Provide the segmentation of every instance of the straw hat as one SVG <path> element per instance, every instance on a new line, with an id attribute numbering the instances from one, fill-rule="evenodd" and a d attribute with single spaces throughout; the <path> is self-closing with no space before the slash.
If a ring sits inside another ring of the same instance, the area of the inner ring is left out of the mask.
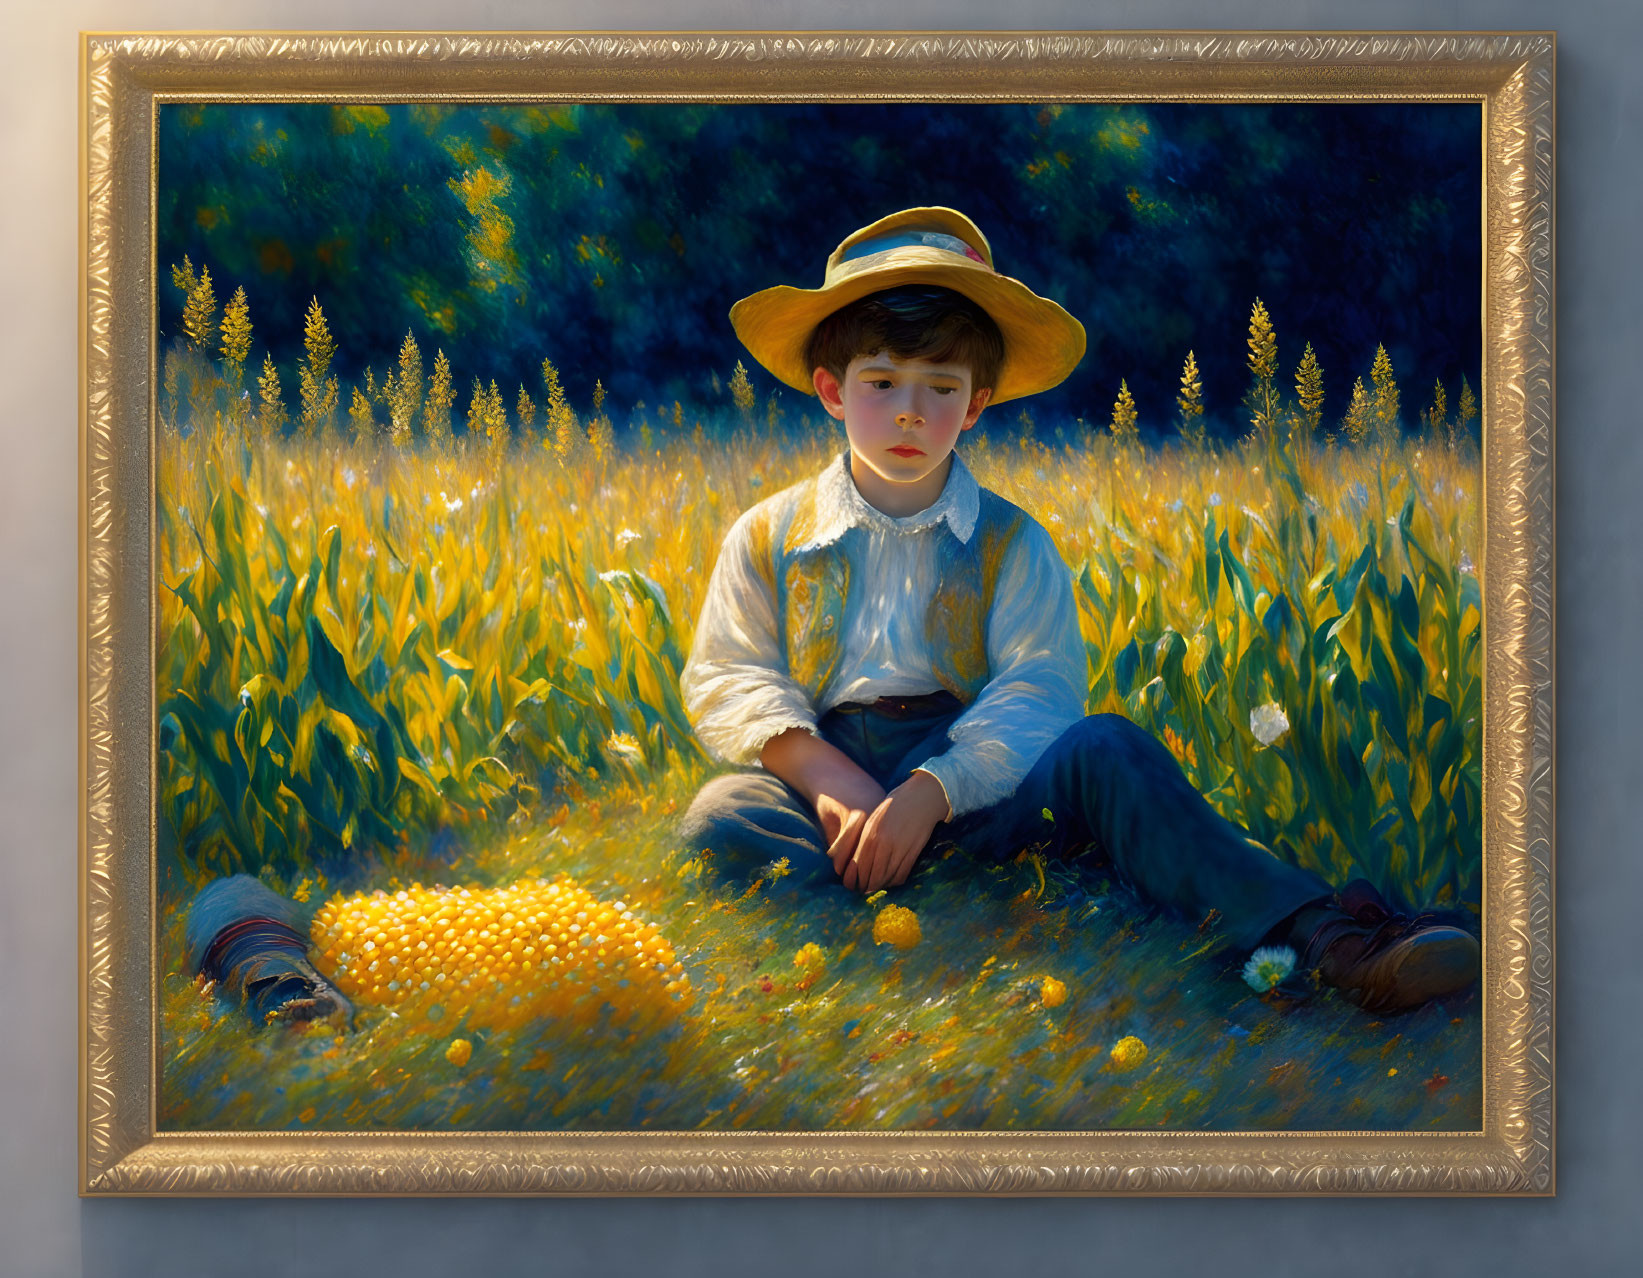
<path id="1" fill-rule="evenodd" d="M 766 369 L 793 388 L 814 394 L 811 369 L 805 359 L 805 348 L 816 326 L 831 313 L 870 294 L 907 285 L 934 285 L 952 289 L 979 305 L 996 323 L 1003 334 L 1005 353 L 990 403 L 995 404 L 1048 389 L 1062 382 L 1083 356 L 1086 345 L 1084 326 L 1057 303 L 1039 296 L 1019 281 L 996 272 L 987 240 L 968 217 L 948 207 L 919 207 L 893 213 L 849 235 L 828 258 L 821 289 L 776 286 L 746 297 L 731 308 L 730 318 L 739 339 Z"/>

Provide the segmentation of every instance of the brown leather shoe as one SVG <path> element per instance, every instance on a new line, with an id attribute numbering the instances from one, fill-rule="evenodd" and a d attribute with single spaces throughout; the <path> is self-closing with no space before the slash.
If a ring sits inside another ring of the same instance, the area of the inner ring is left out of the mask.
<path id="1" fill-rule="evenodd" d="M 1390 911 L 1373 886 L 1361 879 L 1348 885 L 1339 896 L 1339 911 L 1317 928 L 1303 949 L 1303 968 L 1314 972 L 1322 983 L 1338 988 L 1344 997 L 1373 1013 L 1382 1014 L 1411 1010 L 1430 1001 L 1458 993 L 1477 979 L 1480 969 L 1480 948 L 1476 939 L 1464 929 L 1423 916 L 1410 917 Z"/>

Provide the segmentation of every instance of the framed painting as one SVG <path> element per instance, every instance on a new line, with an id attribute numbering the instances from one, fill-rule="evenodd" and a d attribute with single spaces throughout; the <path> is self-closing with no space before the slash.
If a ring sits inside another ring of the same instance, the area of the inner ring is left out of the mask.
<path id="1" fill-rule="evenodd" d="M 86 35 L 83 47 L 82 1192 L 89 1194 L 1140 1193 L 1552 1193 L 1552 36 L 1545 34 L 689 34 L 667 35 Z"/>

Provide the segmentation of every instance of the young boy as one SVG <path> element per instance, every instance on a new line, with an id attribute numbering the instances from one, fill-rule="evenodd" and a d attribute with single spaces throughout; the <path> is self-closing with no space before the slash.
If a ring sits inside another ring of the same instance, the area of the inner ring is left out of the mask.
<path id="1" fill-rule="evenodd" d="M 1056 386 L 1078 364 L 1086 345 L 1082 325 L 1058 305 L 994 270 L 988 242 L 968 217 L 948 208 L 912 208 L 879 220 L 847 237 L 829 258 L 821 289 L 771 288 L 738 302 L 730 319 L 752 356 L 784 383 L 817 395 L 828 414 L 843 421 L 850 448 L 819 475 L 761 502 L 735 522 L 719 554 L 681 684 L 696 733 L 715 759 L 749 768 L 706 784 L 680 824 L 688 845 L 755 864 L 784 856 L 801 865 L 825 856 L 845 887 L 870 892 L 903 884 L 933 840 L 1004 857 L 1031 843 L 1067 852 L 1089 845 L 1141 895 L 1192 920 L 1218 915 L 1221 934 L 1233 947 L 1290 944 L 1306 970 L 1377 1014 L 1414 1007 L 1464 988 L 1478 974 L 1478 943 L 1460 928 L 1392 914 L 1367 883 L 1353 883 L 1337 899 L 1324 879 L 1281 861 L 1197 795 L 1166 748 L 1121 715 L 1083 716 L 1088 676 L 1069 573 L 1044 528 L 1009 502 L 979 486 L 952 448 L 987 406 Z"/>

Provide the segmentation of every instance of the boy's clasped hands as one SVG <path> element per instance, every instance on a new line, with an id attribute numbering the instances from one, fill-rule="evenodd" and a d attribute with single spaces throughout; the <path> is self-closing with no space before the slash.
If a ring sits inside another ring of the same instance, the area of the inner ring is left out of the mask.
<path id="1" fill-rule="evenodd" d="M 943 787 L 932 774 L 918 770 L 888 793 L 841 751 L 810 732 L 795 727 L 768 741 L 761 755 L 763 766 L 799 791 L 811 805 L 829 842 L 828 856 L 845 887 L 869 893 L 905 883 L 938 823 L 949 818 L 949 805 Z"/>

